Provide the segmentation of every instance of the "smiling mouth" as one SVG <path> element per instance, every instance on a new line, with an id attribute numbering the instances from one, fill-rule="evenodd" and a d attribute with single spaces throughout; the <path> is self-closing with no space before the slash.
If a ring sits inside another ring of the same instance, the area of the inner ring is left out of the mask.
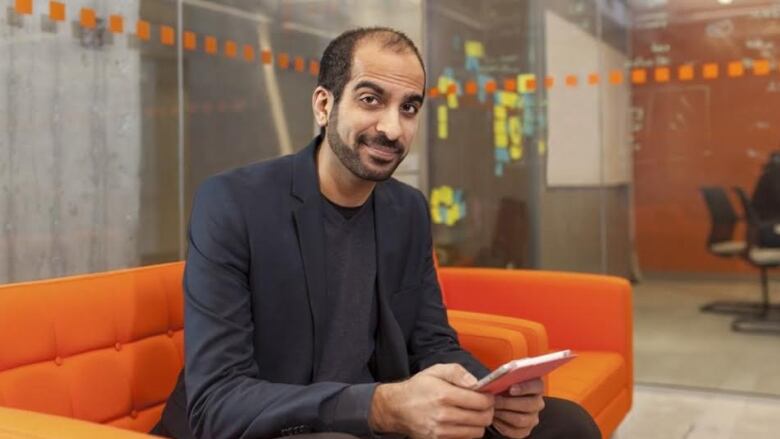
<path id="1" fill-rule="evenodd" d="M 367 144 L 363 143 L 363 144 L 375 158 L 379 158 L 386 161 L 390 161 L 393 160 L 400 155 L 399 149 L 382 145 L 371 144 Z"/>

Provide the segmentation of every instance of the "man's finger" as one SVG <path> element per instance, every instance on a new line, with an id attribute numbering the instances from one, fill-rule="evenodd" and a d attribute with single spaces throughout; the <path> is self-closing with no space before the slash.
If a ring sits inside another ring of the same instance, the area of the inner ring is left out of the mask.
<path id="1" fill-rule="evenodd" d="M 469 372 L 459 364 L 450 363 L 452 364 L 437 364 L 423 371 L 422 373 L 434 376 L 460 387 L 470 387 L 477 383 L 478 380 Z"/>
<path id="2" fill-rule="evenodd" d="M 508 393 L 512 396 L 522 396 L 527 395 L 542 394 L 544 391 L 544 382 L 540 379 L 535 379 L 516 384 L 511 386 Z"/>
<path id="3" fill-rule="evenodd" d="M 538 414 L 529 414 L 510 411 L 502 410 L 497 410 L 494 415 L 494 419 L 500 420 L 509 425 L 515 428 L 524 429 L 529 429 L 535 427 L 539 422 Z"/>
<path id="4" fill-rule="evenodd" d="M 544 409 L 545 404 L 543 398 L 537 395 L 538 396 L 529 396 L 513 397 L 497 396 L 495 399 L 495 410 L 505 410 L 524 413 L 537 413 Z"/>
<path id="5" fill-rule="evenodd" d="M 516 428 L 509 424 L 499 419 L 496 419 L 493 424 L 493 425 L 499 432 L 502 436 L 509 438 L 516 439 L 520 439 L 528 437 L 531 433 L 532 429 L 530 428 Z"/>

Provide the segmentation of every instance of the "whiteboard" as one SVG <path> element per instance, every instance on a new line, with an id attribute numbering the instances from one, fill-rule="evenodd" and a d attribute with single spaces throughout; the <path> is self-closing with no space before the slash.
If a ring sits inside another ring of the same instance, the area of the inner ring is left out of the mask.
<path id="1" fill-rule="evenodd" d="M 627 57 L 551 11 L 546 11 L 545 22 L 547 73 L 555 79 L 555 85 L 548 90 L 548 143 L 547 180 L 548 186 L 596 186 L 624 184 L 631 180 L 631 154 L 628 128 L 630 89 L 625 77 L 620 85 L 609 83 L 609 73 L 616 69 L 625 72 Z M 600 77 L 599 86 L 589 85 L 587 80 L 590 73 L 598 73 Z M 577 75 L 578 83 L 576 87 L 567 86 L 564 79 L 569 75 Z"/>

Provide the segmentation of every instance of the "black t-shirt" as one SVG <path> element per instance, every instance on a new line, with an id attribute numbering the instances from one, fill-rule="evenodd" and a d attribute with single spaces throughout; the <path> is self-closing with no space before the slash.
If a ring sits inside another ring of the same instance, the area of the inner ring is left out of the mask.
<path id="1" fill-rule="evenodd" d="M 326 278 L 329 309 L 327 330 L 324 340 L 323 356 L 314 382 L 329 381 L 353 384 L 375 382 L 369 363 L 374 352 L 377 323 L 376 286 L 376 248 L 374 230 L 373 194 L 363 206 L 350 208 L 335 205 L 324 197 L 323 207 L 326 253 Z"/>

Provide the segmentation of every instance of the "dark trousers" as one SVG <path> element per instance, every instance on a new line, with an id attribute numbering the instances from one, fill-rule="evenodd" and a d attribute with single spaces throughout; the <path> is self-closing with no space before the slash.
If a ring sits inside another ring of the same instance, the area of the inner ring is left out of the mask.
<path id="1" fill-rule="evenodd" d="M 533 430 L 529 439 L 601 439 L 600 431 L 591 416 L 578 404 L 562 399 L 545 397 L 545 408 L 540 414 L 540 424 Z M 341 433 L 316 433 L 294 436 L 297 439 L 355 439 L 354 436 Z M 165 437 L 177 437 L 164 429 L 159 423 L 151 433 Z M 492 436 L 488 433 L 487 437 Z M 188 433 L 185 437 L 189 437 Z"/>

